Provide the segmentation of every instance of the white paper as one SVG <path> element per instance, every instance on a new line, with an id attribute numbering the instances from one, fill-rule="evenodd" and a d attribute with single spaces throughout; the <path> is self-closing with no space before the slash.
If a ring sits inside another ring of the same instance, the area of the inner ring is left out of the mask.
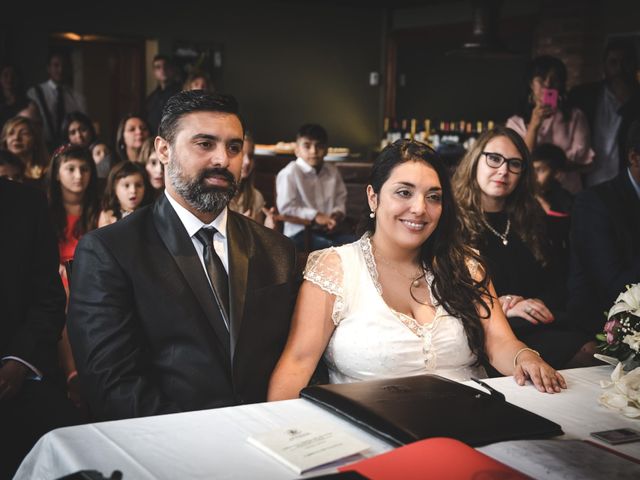
<path id="1" fill-rule="evenodd" d="M 358 453 L 369 448 L 367 444 L 344 432 L 330 429 L 324 424 L 311 423 L 295 425 L 290 427 L 248 437 L 248 442 L 271 455 L 292 469 L 299 475 L 311 469 Z"/>

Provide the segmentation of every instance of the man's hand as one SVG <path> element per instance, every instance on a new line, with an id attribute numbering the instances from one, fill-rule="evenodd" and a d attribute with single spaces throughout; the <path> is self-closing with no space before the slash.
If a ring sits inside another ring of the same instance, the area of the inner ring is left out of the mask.
<path id="1" fill-rule="evenodd" d="M 0 369 L 0 400 L 7 400 L 13 398 L 21 390 L 23 382 L 27 375 L 29 370 L 24 364 L 14 360 L 7 360 Z"/>
<path id="2" fill-rule="evenodd" d="M 337 223 L 335 219 L 323 213 L 318 213 L 314 219 L 314 222 L 318 225 L 322 227 L 327 231 L 332 231 L 336 227 Z"/>

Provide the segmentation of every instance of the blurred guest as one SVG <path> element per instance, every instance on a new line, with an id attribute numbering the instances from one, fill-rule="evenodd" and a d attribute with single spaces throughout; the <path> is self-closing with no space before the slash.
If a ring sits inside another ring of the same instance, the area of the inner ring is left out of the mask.
<path id="1" fill-rule="evenodd" d="M 640 281 L 640 121 L 634 121 L 629 128 L 627 144 L 627 167 L 616 178 L 589 188 L 576 197 L 572 216 L 571 239 L 571 264 L 569 280 L 569 311 L 579 327 L 592 334 L 600 332 L 606 319 L 605 314 L 625 286 Z"/>
<path id="2" fill-rule="evenodd" d="M 592 143 L 596 155 L 593 169 L 586 173 L 586 186 L 592 186 L 614 178 L 627 168 L 626 141 L 628 130 L 633 120 L 640 119 L 640 88 L 637 78 L 638 67 L 636 50 L 632 40 L 617 38 L 610 41 L 606 46 L 604 54 L 604 80 L 575 87 L 570 93 L 570 100 L 586 114 L 590 126 Z"/>
<path id="3" fill-rule="evenodd" d="M 155 150 L 154 142 L 154 138 L 149 138 L 143 143 L 138 161 L 143 164 L 147 173 L 150 184 L 154 191 L 153 196 L 154 198 L 163 191 L 165 186 L 164 175 L 164 166 L 160 161 Z"/>
<path id="4" fill-rule="evenodd" d="M 64 145 L 54 152 L 48 174 L 48 193 L 50 214 L 58 241 L 59 257 L 60 261 L 59 270 L 67 296 L 69 292 L 69 282 L 66 266 L 75 257 L 75 250 L 79 240 L 84 234 L 95 228 L 98 209 L 97 177 L 94 163 L 87 149 L 76 145 Z M 65 328 L 58 346 L 60 362 L 63 368 L 67 382 L 68 395 L 77 406 L 83 406 L 83 402 L 80 394 L 75 364 Z"/>
<path id="5" fill-rule="evenodd" d="M 238 192 L 229 204 L 229 208 L 246 216 L 263 225 L 266 216 L 263 210 L 265 207 L 265 201 L 263 195 L 254 187 L 254 171 L 255 161 L 254 157 L 255 145 L 251 133 L 246 131 L 243 147 L 243 158 L 240 181 Z"/>
<path id="6" fill-rule="evenodd" d="M 111 169 L 113 161 L 111 149 L 109 147 L 104 141 L 97 140 L 89 146 L 89 149 L 96 165 L 97 173 L 99 179 L 105 179 L 108 175 Z"/>
<path id="7" fill-rule="evenodd" d="M 328 151 L 328 134 L 322 126 L 313 124 L 305 124 L 298 130 L 295 149 L 297 159 L 291 162 L 279 172 L 276 179 L 277 205 L 279 213 L 313 221 L 315 228 L 311 241 L 311 249 L 316 250 L 349 243 L 355 240 L 355 235 L 343 231 L 346 208 L 347 191 L 340 173 L 334 164 L 325 164 L 324 158 Z M 290 222 L 285 222 L 284 234 L 292 239 L 300 251 L 304 246 L 304 226 Z"/>
<path id="8" fill-rule="evenodd" d="M 86 114 L 86 105 L 84 95 L 68 86 L 71 74 L 71 63 L 67 53 L 60 51 L 54 51 L 49 54 L 47 65 L 48 80 L 29 89 L 26 95 L 36 103 L 40 111 L 40 115 L 44 123 L 44 139 L 51 150 L 62 143 L 62 125 L 66 113 L 78 111 Z"/>
<path id="9" fill-rule="evenodd" d="M 35 182 L 39 181 L 43 176 L 46 170 L 48 161 L 46 147 L 44 143 L 39 129 L 35 127 L 31 121 L 27 118 L 18 116 L 9 120 L 4 124 L 0 138 L 0 148 L 7 150 L 19 157 L 25 166 L 25 178 Z"/>
<path id="10" fill-rule="evenodd" d="M 78 145 L 86 148 L 96 140 L 97 136 L 94 126 L 90 118 L 82 112 L 73 112 L 66 114 L 62 126 L 62 143 L 65 144 L 69 143 L 74 145 Z"/>
<path id="11" fill-rule="evenodd" d="M 556 178 L 565 168 L 566 164 L 566 156 L 560 148 L 552 144 L 540 144 L 534 148 L 531 154 L 533 169 L 534 170 L 538 193 L 535 196 L 547 215 L 558 216 L 567 216 L 570 214 L 573 201 L 573 195 L 563 188 Z"/>
<path id="12" fill-rule="evenodd" d="M 76 145 L 67 145 L 59 148 L 53 155 L 48 176 L 48 187 L 49 207 L 56 234 L 58 239 L 59 253 L 61 264 L 74 258 L 75 250 L 79 239 L 86 233 L 96 227 L 98 208 L 97 178 L 95 165 L 88 150 Z M 63 269 L 60 270 L 66 283 L 66 279 Z"/>
<path id="13" fill-rule="evenodd" d="M 24 173 L 25 167 L 20 158 L 7 150 L 0 150 L 0 178 L 4 178 L 21 183 L 24 178 Z"/>
<path id="14" fill-rule="evenodd" d="M 574 194 L 582 188 L 580 173 L 593 163 L 594 153 L 591 149 L 589 127 L 584 113 L 576 108 L 572 108 L 566 100 L 566 82 L 567 74 L 565 65 L 560 59 L 550 56 L 544 55 L 534 58 L 529 64 L 526 77 L 526 87 L 527 93 L 519 113 L 507 119 L 506 126 L 513 129 L 521 135 L 531 152 L 540 143 L 551 143 L 561 148 L 567 157 L 567 170 L 558 177 L 563 187 Z"/>
<path id="15" fill-rule="evenodd" d="M 9 63 L 4 64 L 0 64 L 0 129 L 8 119 L 16 116 L 22 111 L 35 106 L 27 97 L 20 78 L 15 66 Z"/>
<path id="16" fill-rule="evenodd" d="M 174 76 L 174 70 L 170 59 L 167 55 L 158 54 L 153 59 L 152 65 L 154 78 L 157 80 L 157 88 L 146 98 L 146 117 L 151 133 L 155 136 L 162 117 L 162 112 L 165 104 L 170 97 L 181 90 L 180 84 L 175 81 Z"/>
<path id="17" fill-rule="evenodd" d="M 133 162 L 122 162 L 113 167 L 108 177 L 105 194 L 102 200 L 102 209 L 98 221 L 98 227 L 102 227 L 114 223 L 130 214 L 139 207 L 149 203 L 150 193 L 147 184 L 145 172 L 141 165 Z"/>
<path id="18" fill-rule="evenodd" d="M 66 398 L 64 392 L 64 381 L 57 365 L 56 347 L 64 322 L 65 295 L 58 273 L 58 256 L 55 237 L 47 211 L 46 198 L 36 189 L 0 178 L 0 224 L 4 233 L 0 236 L 0 376 L 0 478 L 11 478 L 22 459 L 41 436 L 50 430 L 80 422 L 80 418 Z"/>
<path id="19" fill-rule="evenodd" d="M 214 89 L 210 79 L 208 75 L 204 72 L 196 70 L 190 74 L 185 81 L 183 85 L 183 90 L 204 90 L 211 93 Z"/>
<path id="20" fill-rule="evenodd" d="M 134 114 L 127 114 L 120 122 L 117 129 L 116 138 L 116 146 L 118 157 L 118 161 L 137 161 L 140 154 L 140 150 L 145 140 L 150 137 L 150 132 L 148 124 L 141 116 Z"/>
<path id="21" fill-rule="evenodd" d="M 563 304 L 558 298 L 557 285 L 565 282 L 551 277 L 547 268 L 550 248 L 544 220 L 544 213 L 534 196 L 535 182 L 527 146 L 513 129 L 497 127 L 482 134 L 457 168 L 453 178 L 454 190 L 460 206 L 467 243 L 478 249 L 487 262 L 501 305 L 516 336 L 532 348 L 538 351 L 547 362 L 556 368 L 582 365 L 590 359 L 595 344 L 589 343 L 586 335 L 572 330 L 560 315 Z"/>

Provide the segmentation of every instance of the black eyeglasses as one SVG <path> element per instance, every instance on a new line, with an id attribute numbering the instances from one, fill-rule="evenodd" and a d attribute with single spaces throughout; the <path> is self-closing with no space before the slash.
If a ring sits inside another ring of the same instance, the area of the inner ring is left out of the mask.
<path id="1" fill-rule="evenodd" d="M 495 169 L 500 168 L 506 161 L 507 165 L 507 168 L 511 173 L 518 174 L 522 173 L 524 169 L 524 163 L 522 159 L 516 158 L 510 158 L 508 159 L 502 155 L 498 153 L 488 152 L 482 152 L 482 155 L 484 155 L 488 166 Z"/>

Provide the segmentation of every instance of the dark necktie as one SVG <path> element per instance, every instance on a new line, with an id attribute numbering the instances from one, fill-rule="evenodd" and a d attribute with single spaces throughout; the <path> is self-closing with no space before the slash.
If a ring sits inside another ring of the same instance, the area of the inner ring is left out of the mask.
<path id="1" fill-rule="evenodd" d="M 60 85 L 56 87 L 57 93 L 55 106 L 57 126 L 57 130 L 53 136 L 57 139 L 61 134 L 62 125 L 64 118 L 65 114 L 64 93 L 63 86 Z"/>
<path id="2" fill-rule="evenodd" d="M 203 246 L 203 257 L 207 272 L 223 315 L 224 321 L 229 329 L 229 290 L 227 273 L 221 260 L 215 251 L 213 244 L 213 240 L 214 234 L 218 231 L 213 227 L 202 227 L 195 235 Z"/>

